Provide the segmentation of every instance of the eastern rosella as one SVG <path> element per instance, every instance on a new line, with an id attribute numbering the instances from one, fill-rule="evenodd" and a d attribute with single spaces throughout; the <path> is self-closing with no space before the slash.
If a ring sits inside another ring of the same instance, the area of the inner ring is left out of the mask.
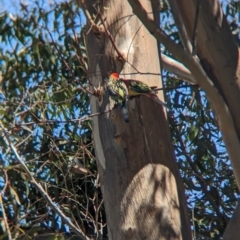
<path id="1" fill-rule="evenodd" d="M 147 85 L 147 84 L 137 80 L 128 79 L 124 79 L 120 78 L 119 77 L 118 73 L 112 73 L 111 75 L 115 74 L 114 75 L 115 77 L 126 84 L 128 91 L 129 98 L 141 95 L 143 95 L 150 98 L 156 102 L 166 107 L 166 104 L 160 100 L 157 96 L 157 91 L 153 90 L 158 87 L 154 86 L 151 87 Z"/>
<path id="2" fill-rule="evenodd" d="M 127 87 L 124 82 L 119 79 L 119 75 L 116 73 L 112 73 L 109 78 L 107 84 L 107 89 L 110 96 L 121 109 L 124 119 L 127 122 L 129 122 L 128 110 L 127 106 L 128 96 L 128 91 Z"/>

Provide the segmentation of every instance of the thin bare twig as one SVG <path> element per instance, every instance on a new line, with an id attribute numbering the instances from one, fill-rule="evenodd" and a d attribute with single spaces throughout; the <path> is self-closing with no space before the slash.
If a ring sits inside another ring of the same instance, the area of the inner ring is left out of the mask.
<path id="1" fill-rule="evenodd" d="M 80 46 L 77 35 L 74 29 L 75 28 L 72 28 L 73 34 L 74 35 L 73 44 L 75 47 L 77 51 L 77 56 L 78 60 L 82 67 L 85 73 L 88 78 L 88 79 L 90 86 L 95 87 L 90 79 L 90 77 L 89 72 L 85 64 L 84 58 Z M 83 0 L 79 0 L 79 2 L 83 11 L 84 11 L 85 15 L 90 22 L 92 26 L 91 27 L 93 26 L 98 29 L 98 26 L 92 20 L 89 12 L 86 6 L 84 1 Z M 68 6 L 71 11 L 69 3 Z"/>
<path id="2" fill-rule="evenodd" d="M 111 34 L 107 28 L 101 15 L 99 15 L 101 21 L 104 28 L 105 32 L 107 35 L 114 48 L 118 55 L 118 58 L 122 60 L 124 62 L 126 62 L 126 58 L 123 53 L 121 53 L 117 47 L 113 38 Z"/>
<path id="3" fill-rule="evenodd" d="M 48 28 L 46 28 L 46 29 L 49 34 L 53 44 L 55 48 L 59 55 L 59 56 L 62 60 L 64 64 L 68 70 L 72 78 L 74 79 L 75 77 L 71 69 L 65 60 L 62 56 L 53 38 L 51 33 L 50 32 Z M 95 95 L 94 92 L 92 92 L 88 89 L 82 86 L 80 86 L 81 90 L 92 95 Z"/>
<path id="4" fill-rule="evenodd" d="M 114 109 L 108 109 L 108 110 L 101 112 L 95 113 L 88 115 L 85 116 L 81 118 L 65 120 L 40 120 L 39 118 L 38 123 L 39 124 L 51 124 L 64 123 L 75 122 L 79 122 L 79 123 L 90 119 L 90 118 L 101 115 L 107 113 L 111 112 Z M 36 122 L 27 122 L 29 123 L 19 124 L 18 123 L 18 127 L 21 127 L 21 125 L 27 125 L 36 124 Z"/>
<path id="5" fill-rule="evenodd" d="M 126 57 L 123 53 L 119 51 L 118 47 L 117 47 L 113 37 L 109 30 L 107 28 L 103 19 L 101 15 L 97 10 L 96 8 L 97 14 L 97 15 L 101 21 L 101 22 L 103 26 L 104 30 L 98 26 L 94 23 L 90 14 L 87 10 L 85 3 L 82 1 L 80 1 L 86 14 L 87 14 L 86 16 L 89 21 L 92 25 L 88 33 L 91 29 L 93 25 L 98 31 L 102 33 L 105 32 L 105 33 L 108 37 L 110 41 L 111 42 L 113 47 L 117 53 L 118 56 L 117 57 L 120 61 L 125 62 L 127 62 L 135 71 L 139 73 L 138 69 L 136 69 L 136 67 L 128 61 Z M 130 17 L 132 17 L 131 15 Z"/>
<path id="6" fill-rule="evenodd" d="M 26 126 L 36 124 L 40 125 L 47 124 L 56 124 L 74 122 L 78 122 L 80 123 L 96 116 L 98 116 L 107 113 L 111 112 L 114 108 L 114 107 L 111 109 L 109 109 L 102 112 L 95 113 L 88 115 L 85 116 L 81 118 L 65 120 L 41 120 L 36 117 L 37 123 L 35 122 L 20 123 L 16 124 L 10 129 L 6 130 L 2 137 L 8 147 L 7 141 L 8 142 L 6 137 L 5 134 L 9 134 L 11 130 L 12 130 L 15 128 L 19 129 L 20 128 L 24 128 L 24 126 Z M 9 147 L 7 151 L 11 150 L 10 149 Z M 20 144 L 16 145 L 17 146 L 21 145 Z M 27 137 L 24 141 L 26 141 Z M 29 136 L 31 136 L 30 134 Z M 21 143 L 22 145 L 22 142 Z"/>
<path id="7" fill-rule="evenodd" d="M 187 52 L 190 53 L 192 52 L 192 46 L 187 34 L 187 32 L 182 19 L 180 13 L 179 9 L 175 0 L 168 0 L 170 7 L 171 8 L 174 19 L 179 31 L 178 32 L 182 43 Z"/>
<path id="8" fill-rule="evenodd" d="M 41 194 L 54 211 L 57 212 L 62 219 L 64 223 L 71 227 L 74 232 L 82 239 L 86 240 L 90 240 L 92 239 L 88 238 L 82 230 L 77 228 L 76 227 L 71 221 L 60 209 L 57 205 L 58 204 L 54 203 L 47 193 L 45 191 L 42 186 L 38 183 L 32 175 L 28 168 L 25 164 L 24 162 L 19 155 L 16 148 L 15 147 L 12 143 L 7 133 L 7 131 L 4 127 L 1 121 L 0 122 L 0 127 L 7 141 L 7 146 L 10 147 L 14 154 L 16 158 L 21 165 L 30 181 L 31 184 L 35 186 L 35 187 Z"/>
<path id="9" fill-rule="evenodd" d="M 77 1 L 79 2 L 82 9 L 84 13 L 84 14 L 86 17 L 91 26 L 90 25 L 90 30 L 89 28 L 87 35 L 91 30 L 92 28 L 96 30 L 101 32 L 101 30 L 97 24 L 96 25 L 95 21 L 97 18 L 98 13 L 97 16 L 96 14 L 94 21 L 91 15 L 88 10 L 87 5 L 86 7 L 85 1 L 81 0 Z"/>
<path id="10" fill-rule="evenodd" d="M 6 170 L 3 170 L 5 177 L 5 185 L 1 193 L 0 194 L 0 205 L 2 208 L 2 213 L 4 222 L 6 229 L 6 231 L 8 235 L 8 240 L 11 240 L 12 238 L 11 232 L 8 224 L 7 217 L 5 211 L 2 197 L 5 193 L 8 186 L 8 175 Z"/>
<path id="11" fill-rule="evenodd" d="M 2 209 L 2 213 L 4 222 L 6 229 L 6 231 L 8 236 L 8 240 L 12 240 L 12 237 L 8 223 L 7 218 L 4 207 L 2 197 L 2 193 L 0 193 L 0 206 Z"/>
<path id="12" fill-rule="evenodd" d="M 185 88 L 189 88 L 198 87 L 196 88 L 200 87 L 196 84 L 196 85 L 183 86 L 175 87 L 167 87 L 157 88 L 153 90 L 155 91 L 159 91 L 164 90 L 162 91 L 167 90 L 173 90 Z"/>
<path id="13" fill-rule="evenodd" d="M 74 37 L 73 44 L 77 50 L 77 57 L 79 62 L 83 68 L 86 75 L 88 79 L 90 86 L 92 86 L 95 90 L 93 83 L 92 83 L 90 75 L 88 70 L 85 65 L 85 63 L 81 49 L 80 50 L 78 39 L 76 34 L 73 28 L 72 30 L 74 34 Z"/>
<path id="14" fill-rule="evenodd" d="M 4 195 L 6 191 L 8 184 L 8 175 L 6 170 L 3 170 L 5 177 L 5 185 L 2 191 L 3 196 Z"/>

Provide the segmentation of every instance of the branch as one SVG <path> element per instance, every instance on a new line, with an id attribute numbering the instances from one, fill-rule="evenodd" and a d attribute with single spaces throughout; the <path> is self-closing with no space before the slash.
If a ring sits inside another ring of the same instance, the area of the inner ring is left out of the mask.
<path id="1" fill-rule="evenodd" d="M 173 16 L 174 18 L 175 24 L 176 24 L 178 28 L 178 32 L 182 43 L 184 47 L 187 51 L 189 53 L 193 52 L 192 51 L 192 45 L 188 37 L 187 32 L 182 20 L 179 9 L 177 5 L 176 0 L 168 0 L 168 2 L 172 11 Z"/>
<path id="2" fill-rule="evenodd" d="M 154 91 L 161 91 L 161 90 L 165 91 L 169 91 L 183 88 L 190 88 L 188 87 L 192 88 L 196 87 L 197 89 L 199 87 L 196 83 L 196 85 L 183 86 L 175 87 L 166 87 L 158 88 L 154 88 Z"/>
<path id="3" fill-rule="evenodd" d="M 80 118 L 75 119 L 63 120 L 54 120 L 48 119 L 50 120 L 45 120 L 37 119 L 37 122 L 33 122 L 21 123 L 15 124 L 14 128 L 15 127 L 18 128 L 22 128 L 21 127 L 25 129 L 23 126 L 25 126 L 35 124 L 41 125 L 46 124 L 56 124 L 65 123 L 74 122 L 78 122 L 80 123 L 88 120 L 96 116 L 102 115 L 103 114 L 108 113 L 115 109 L 115 107 L 112 108 L 107 110 L 106 110 L 102 112 L 99 112 L 87 115 Z M 6 143 L 6 140 L 5 141 Z"/>
<path id="4" fill-rule="evenodd" d="M 0 128 L 5 137 L 7 141 L 7 146 L 10 147 L 19 163 L 20 163 L 26 174 L 30 180 L 30 183 L 35 186 L 35 187 L 41 194 L 45 199 L 51 207 L 62 219 L 64 223 L 71 227 L 74 232 L 80 237 L 84 240 L 91 240 L 91 239 L 87 237 L 81 229 L 76 228 L 76 226 L 72 223 L 70 219 L 65 216 L 65 215 L 60 209 L 57 205 L 57 204 L 53 202 L 49 196 L 42 187 L 35 179 L 32 175 L 28 168 L 25 164 L 24 162 L 19 155 L 16 148 L 15 147 L 10 140 L 6 130 L 3 125 L 1 121 L 0 122 Z"/>
<path id="5" fill-rule="evenodd" d="M 6 171 L 4 169 L 3 171 L 5 175 L 5 185 L 1 193 L 0 194 L 0 206 L 2 209 L 3 220 L 5 225 L 7 234 L 8 236 L 8 240 L 12 240 L 12 236 L 11 233 L 7 219 L 7 218 L 4 207 L 2 196 L 4 195 L 8 185 L 8 175 Z"/>
<path id="6" fill-rule="evenodd" d="M 101 16 L 102 15 L 99 15 L 101 22 L 104 28 L 105 32 L 107 35 L 114 48 L 118 55 L 118 59 L 124 61 L 122 62 L 126 62 L 126 58 L 123 53 L 121 53 L 117 47 L 113 38 L 111 34 L 105 25 L 104 21 Z"/>
<path id="7" fill-rule="evenodd" d="M 89 33 L 92 28 L 94 28 L 97 32 L 101 33 L 105 33 L 108 37 L 113 47 L 117 53 L 117 59 L 123 63 L 128 63 L 132 68 L 138 72 L 139 72 L 127 59 L 127 58 L 124 53 L 121 52 L 118 48 L 112 35 L 106 26 L 106 25 L 103 18 L 102 19 L 102 15 L 96 10 L 98 12 L 98 16 L 100 20 L 103 27 L 103 28 L 98 25 L 95 24 L 95 22 L 90 14 L 84 1 L 82 0 L 80 0 L 79 3 L 83 10 L 85 14 L 87 19 L 91 25 L 90 29 L 88 31 Z"/>
<path id="8" fill-rule="evenodd" d="M 181 62 L 190 70 L 200 87 L 205 91 L 208 98 L 218 119 L 219 123 L 219 127 L 222 133 L 222 136 L 229 154 L 229 158 L 231 159 L 236 180 L 239 190 L 240 188 L 240 163 L 239 159 L 240 153 L 240 145 L 238 137 L 236 132 L 231 114 L 223 98 L 218 91 L 201 66 L 197 57 L 190 54 L 185 51 L 182 47 L 178 45 L 161 30 L 148 15 L 148 14 L 139 1 L 140 0 L 127 0 L 132 7 L 133 11 L 137 16 L 143 24 L 154 37 L 159 41 Z"/>
<path id="9" fill-rule="evenodd" d="M 9 182 L 8 179 L 8 175 L 6 170 L 3 170 L 5 177 L 5 185 L 2 191 L 3 196 L 4 195 L 8 186 Z"/>
<path id="10" fill-rule="evenodd" d="M 171 58 L 164 54 L 161 54 L 161 56 L 163 67 L 166 70 L 176 75 L 183 80 L 191 84 L 196 84 L 196 81 L 189 70 L 183 65 L 177 61 Z"/>
<path id="11" fill-rule="evenodd" d="M 2 209 L 3 220 L 5 225 L 8 238 L 8 240 L 12 240 L 12 238 L 10 230 L 8 223 L 7 218 L 4 207 L 2 199 L 2 193 L 0 193 L 0 206 Z"/>
<path id="12" fill-rule="evenodd" d="M 178 134 L 178 139 L 182 149 L 187 161 L 195 175 L 198 180 L 198 181 L 201 186 L 203 193 L 205 194 L 217 215 L 222 219 L 227 222 L 227 218 L 226 214 L 222 213 L 219 208 L 219 205 L 216 203 L 217 199 L 215 199 L 211 193 L 212 192 L 209 192 L 207 188 L 208 186 L 206 183 L 206 182 L 200 171 L 199 172 L 197 168 L 195 165 L 192 161 L 190 156 L 188 152 L 187 153 L 187 148 L 183 140 L 182 136 L 179 131 Z"/>
<path id="13" fill-rule="evenodd" d="M 94 28 L 94 29 L 101 32 L 101 30 L 97 24 L 95 22 L 96 17 L 93 21 L 91 14 L 89 12 L 84 0 L 81 0 L 77 2 L 81 7 L 82 11 L 83 10 L 85 17 L 86 15 L 87 20 L 90 24 L 91 25 L 89 30 L 88 31 L 89 33 L 92 28 Z"/>
<path id="14" fill-rule="evenodd" d="M 194 26 L 193 30 L 192 43 L 192 55 L 195 55 L 196 53 L 197 37 L 197 30 L 199 15 L 200 8 L 200 4 L 199 0 L 197 0 L 196 13 L 195 12 Z"/>
<path id="15" fill-rule="evenodd" d="M 51 33 L 47 27 L 46 29 L 48 32 L 54 46 L 59 55 L 60 58 L 63 62 L 65 66 L 68 70 L 72 78 L 74 79 L 75 77 L 73 72 L 59 50 L 55 42 Z M 88 89 L 82 86 L 80 86 L 81 90 L 92 95 L 96 96 L 96 92 L 94 88 L 94 92 L 92 92 Z"/>

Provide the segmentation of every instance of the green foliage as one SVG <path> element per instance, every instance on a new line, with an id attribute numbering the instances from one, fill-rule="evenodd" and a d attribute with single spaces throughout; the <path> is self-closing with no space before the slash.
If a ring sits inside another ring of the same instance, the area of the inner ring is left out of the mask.
<path id="1" fill-rule="evenodd" d="M 181 175 L 183 179 L 186 190 L 187 201 L 193 232 L 194 239 L 202 240 L 209 239 L 221 239 L 228 222 L 232 215 L 237 205 L 239 194 L 230 163 L 221 135 L 218 129 L 217 122 L 205 94 L 197 87 L 183 82 L 176 78 L 170 73 L 164 71 L 164 86 L 168 89 L 165 93 L 166 101 L 169 107 L 168 116 L 175 152 Z M 170 15 L 170 9 L 166 9 L 161 14 L 162 29 L 169 34 L 176 42 L 180 42 L 177 30 Z M 236 15 L 236 11 L 239 4 L 233 1 L 226 3 L 226 0 L 223 5 L 223 9 L 229 19 L 233 19 Z M 164 54 L 168 54 L 163 47 Z"/>
<path id="2" fill-rule="evenodd" d="M 3 12 L 0 17 L 0 33 L 1 37 L 0 52 L 1 92 L 0 118 L 5 128 L 8 132 L 8 136 L 34 177 L 42 185 L 53 201 L 73 223 L 88 235 L 96 235 L 98 231 L 102 230 L 105 220 L 102 202 L 102 198 L 97 179 L 97 171 L 91 134 L 91 121 L 82 119 L 90 113 L 89 104 L 89 95 L 81 88 L 88 88 L 88 83 L 86 74 L 87 62 L 83 39 L 79 33 L 82 20 L 80 9 L 73 4 L 63 3 L 47 9 L 38 2 L 22 9 L 20 17 Z M 74 233 L 48 205 L 41 194 L 32 186 L 12 151 L 7 146 L 4 134 L 0 139 L 0 143 L 2 147 L 1 160 L 1 188 L 4 192 L 3 203 L 11 234 L 14 239 L 30 239 L 34 236 L 43 236 L 48 239 L 65 239 L 67 232 L 70 238 Z M 0 235 L 6 234 L 6 228 L 2 227 Z M 3 210 L 0 208 L 0 216 L 3 217 Z M 76 51 L 82 55 L 77 56 Z"/>
<path id="3" fill-rule="evenodd" d="M 188 205 L 192 223 L 196 239 L 218 239 L 222 235 L 229 220 L 237 204 L 237 199 L 239 195 L 230 163 L 220 134 L 216 126 L 214 116 L 210 107 L 206 99 L 205 94 L 196 87 L 191 87 L 179 82 L 166 80 L 167 87 L 175 87 L 184 85 L 187 87 L 185 89 L 169 91 L 167 94 L 171 107 L 174 111 L 169 113 L 169 119 L 172 136 L 179 168 L 185 184 Z M 172 100 L 178 98 L 178 104 Z"/>

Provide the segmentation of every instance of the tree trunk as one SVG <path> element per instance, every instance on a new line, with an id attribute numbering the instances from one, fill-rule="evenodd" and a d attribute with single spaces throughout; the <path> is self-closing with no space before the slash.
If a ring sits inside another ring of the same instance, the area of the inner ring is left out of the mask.
<path id="1" fill-rule="evenodd" d="M 240 75 L 239 52 L 237 44 L 230 30 L 229 26 L 220 6 L 219 0 L 209 0 L 207 1 L 199 1 L 200 5 L 200 10 L 199 12 L 197 29 L 195 31 L 197 42 L 197 53 L 206 72 L 221 93 L 228 105 L 233 118 L 239 139 L 240 139 L 240 113 L 239 109 L 240 95 Z M 194 33 L 194 25 L 196 14 L 197 1 L 193 0 L 180 0 L 176 2 L 178 5 L 182 19 L 188 34 L 190 40 Z"/>
<path id="2" fill-rule="evenodd" d="M 223 238 L 225 240 L 239 240 L 239 229 L 240 209 L 240 205 L 238 201 L 238 205 L 228 225 L 224 233 Z"/>
<path id="3" fill-rule="evenodd" d="M 197 38 L 197 53 L 201 61 L 203 67 L 207 74 L 210 78 L 225 100 L 228 106 L 233 119 L 238 138 L 240 139 L 240 113 L 239 109 L 240 97 L 240 52 L 223 13 L 218 0 L 199 1 L 191 0 L 178 0 L 176 3 L 189 37 L 191 39 L 195 31 Z M 238 206 L 228 226 L 224 235 L 224 239 L 240 239 L 240 232 L 238 228 L 240 221 L 239 206 Z M 201 3 L 199 12 L 197 29 L 193 30 L 196 19 L 196 12 L 197 2 Z M 239 175 L 239 164 L 232 162 L 235 175 L 236 178 L 239 178 L 238 173 Z"/>
<path id="4" fill-rule="evenodd" d="M 127 239 L 142 240 L 177 239 L 191 239 L 190 227 L 183 186 L 176 163 L 165 111 L 162 106 L 145 97 L 141 96 L 128 102 L 129 115 L 130 123 L 125 123 L 119 109 L 113 110 L 109 113 L 93 117 L 93 134 L 97 161 L 107 218 L 109 239 L 118 240 Z M 136 16 L 132 15 L 131 8 L 126 0 L 111 0 L 102 6 L 98 5 L 100 1 L 86 1 L 84 5 L 92 17 L 95 15 L 97 20 L 103 19 L 118 49 L 127 59 L 125 63 L 118 61 L 116 51 L 107 34 L 102 31 L 105 27 L 98 25 L 101 31 L 97 32 L 97 27 L 89 25 L 87 30 L 92 29 L 86 35 L 86 42 L 89 60 L 90 79 L 96 88 L 100 82 L 103 86 L 110 72 L 116 71 L 125 74 L 143 72 L 160 73 L 158 46 L 156 41 L 139 21 Z M 109 99 L 108 94 L 104 93 L 101 103 L 93 96 L 91 100 L 91 107 L 92 113 L 103 112 L 113 107 L 113 103 Z M 129 78 L 141 80 L 153 86 L 161 87 L 160 77 L 155 75 L 131 74 Z M 143 1 L 144 7 L 151 13 L 150 1 Z M 104 11 L 96 12 L 97 6 Z"/>

